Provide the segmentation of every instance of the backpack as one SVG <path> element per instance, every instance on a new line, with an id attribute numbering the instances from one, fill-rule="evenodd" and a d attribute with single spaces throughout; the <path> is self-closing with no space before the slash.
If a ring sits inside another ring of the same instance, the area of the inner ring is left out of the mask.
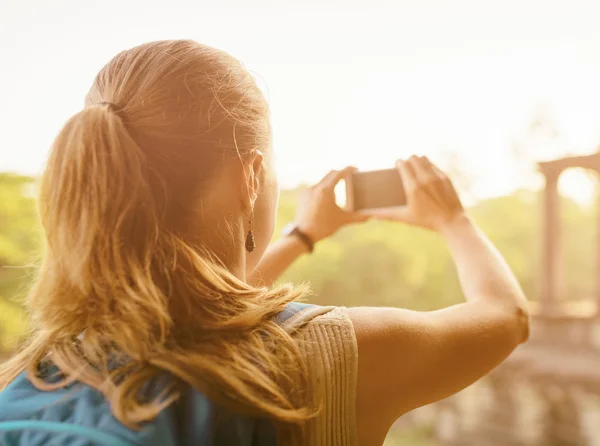
<path id="1" fill-rule="evenodd" d="M 159 414 L 155 419 L 136 431 L 129 429 L 113 417 L 109 405 L 100 392 L 79 382 L 50 392 L 41 391 L 33 386 L 23 372 L 0 393 L 0 446 L 39 446 L 43 445 L 60 446 L 132 446 L 136 445 L 153 446 L 174 446 L 184 444 L 210 446 L 276 446 L 277 442 L 274 428 L 268 420 L 233 414 L 214 404 L 200 392 L 191 388 L 173 404 Z M 294 315 L 310 307 L 315 307 L 304 321 L 326 312 L 328 308 L 293 302 L 289 304 L 275 319 L 278 324 L 293 323 Z"/>

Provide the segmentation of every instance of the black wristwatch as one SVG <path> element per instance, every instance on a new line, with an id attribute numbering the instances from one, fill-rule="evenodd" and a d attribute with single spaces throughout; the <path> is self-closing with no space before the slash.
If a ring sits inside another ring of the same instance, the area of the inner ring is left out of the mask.
<path id="1" fill-rule="evenodd" d="M 288 236 L 295 236 L 307 246 L 309 252 L 312 253 L 314 249 L 314 243 L 308 235 L 299 229 L 298 225 L 295 223 L 291 223 L 284 228 L 281 235 Z"/>

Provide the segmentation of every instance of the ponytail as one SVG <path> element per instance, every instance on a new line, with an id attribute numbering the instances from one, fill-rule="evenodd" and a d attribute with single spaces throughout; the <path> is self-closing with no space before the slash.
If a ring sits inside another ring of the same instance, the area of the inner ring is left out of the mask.
<path id="1" fill-rule="evenodd" d="M 159 225 L 150 187 L 149 169 L 142 150 L 131 136 L 122 117 L 109 103 L 87 107 L 69 120 L 56 139 L 42 181 L 40 195 L 40 212 L 43 226 L 52 230 L 47 232 L 47 245 L 50 256 L 69 287 L 71 300 L 63 311 L 65 321 L 71 321 L 84 330 L 94 323 L 90 318 L 106 317 L 121 320 L 119 336 L 128 339 L 157 336 L 163 343 L 170 325 L 168 313 L 151 310 L 165 307 L 165 296 L 151 285 L 139 290 L 140 282 L 134 278 L 150 275 L 151 261 L 159 239 Z M 51 311 L 42 311 L 45 305 L 55 305 L 42 294 L 33 293 L 29 306 L 42 309 L 39 314 L 51 315 Z M 114 296 L 108 299 L 96 299 L 92 296 Z M 111 321 L 96 321 L 109 326 Z M 62 252 L 69 252 L 69 257 L 61 256 Z M 41 320 L 41 325 L 47 325 L 49 321 Z"/>

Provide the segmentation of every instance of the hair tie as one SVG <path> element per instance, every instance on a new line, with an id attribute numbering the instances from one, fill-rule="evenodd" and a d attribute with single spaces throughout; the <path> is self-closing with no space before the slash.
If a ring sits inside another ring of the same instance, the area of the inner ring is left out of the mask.
<path id="1" fill-rule="evenodd" d="M 116 113 L 120 111 L 121 109 L 121 108 L 112 102 L 108 101 L 103 101 L 98 103 L 95 105 L 102 106 L 106 106 L 111 110 Z"/>

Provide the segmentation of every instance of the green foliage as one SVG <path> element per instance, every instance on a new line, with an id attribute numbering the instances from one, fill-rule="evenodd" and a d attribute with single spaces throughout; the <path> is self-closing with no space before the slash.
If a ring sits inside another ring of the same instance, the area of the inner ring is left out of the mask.
<path id="1" fill-rule="evenodd" d="M 0 357 L 3 352 L 11 351 L 16 345 L 27 328 L 27 319 L 22 308 L 6 299 L 0 299 Z"/>
<path id="2" fill-rule="evenodd" d="M 30 279 L 33 269 L 28 265 L 38 257 L 41 249 L 41 240 L 33 191 L 35 182 L 33 178 L 7 173 L 0 173 L 0 352 L 11 348 L 26 328 L 26 318 L 19 302 Z"/>
<path id="3" fill-rule="evenodd" d="M 392 428 L 387 436 L 383 446 L 438 446 L 439 444 L 436 440 L 435 428 L 431 425 L 421 425 L 410 428 L 398 429 Z"/>
<path id="4" fill-rule="evenodd" d="M 37 222 L 37 214 L 33 195 L 34 179 L 9 173 L 0 173 L 0 266 L 10 265 L 16 263 L 20 264 L 29 261 L 32 254 L 38 251 L 40 244 L 40 235 Z"/>
<path id="5" fill-rule="evenodd" d="M 358 226 L 345 228 L 333 237 L 320 243 L 313 255 L 302 257 L 287 271 L 281 281 L 309 282 L 314 293 L 312 301 L 322 304 L 351 306 L 366 305 L 397 306 L 421 310 L 430 310 L 462 301 L 461 293 L 454 266 L 441 238 L 431 232 L 385 222 L 371 222 Z M 32 191 L 34 183 L 32 178 L 5 173 L 0 175 L 0 324 L 0 347 L 11 344 L 24 325 L 22 311 L 18 302 L 30 281 L 34 268 L 28 267 L 41 253 L 41 238 Z M 515 272 L 530 299 L 537 299 L 540 267 L 542 229 L 541 224 L 542 213 L 536 193 L 523 191 L 509 196 L 483 201 L 471 210 L 472 215 L 501 251 Z M 596 225 L 595 210 L 582 207 L 564 198 L 562 204 L 564 243 L 564 263 L 568 265 L 564 298 L 574 299 L 590 296 L 594 286 L 594 243 L 588 242 L 595 238 Z M 277 234 L 283 225 L 294 219 L 296 196 L 295 191 L 282 191 L 279 209 Z"/>

